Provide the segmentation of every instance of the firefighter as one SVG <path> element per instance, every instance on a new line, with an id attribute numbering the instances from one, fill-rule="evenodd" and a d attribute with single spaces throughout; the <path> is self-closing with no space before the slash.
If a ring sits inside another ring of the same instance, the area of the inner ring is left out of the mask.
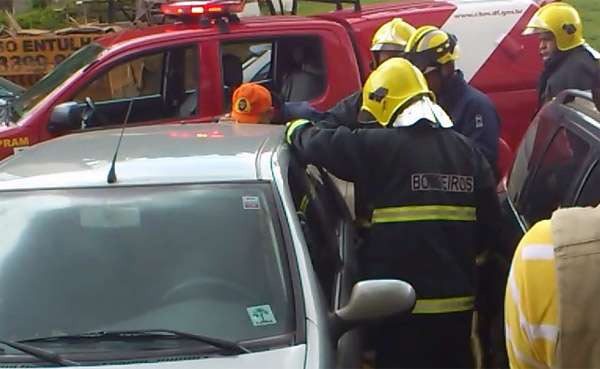
<path id="1" fill-rule="evenodd" d="M 326 112 L 319 112 L 311 107 L 305 102 L 296 104 L 292 103 L 286 104 L 286 118 L 305 118 L 320 122 L 330 128 L 334 128 L 338 125 L 346 125 L 352 128 L 358 128 L 359 124 L 357 120 L 357 116 L 361 105 L 362 90 L 359 90 L 339 101 L 336 105 Z M 373 36 L 371 50 L 373 59 L 371 65 L 375 68 L 389 58 L 403 56 L 405 47 L 409 38 L 415 31 L 414 27 L 400 18 L 394 18 L 379 27 Z"/>
<path id="2" fill-rule="evenodd" d="M 600 223 L 600 205 L 593 207 L 579 207 L 559 209 L 552 214 L 551 219 L 539 221 L 524 235 L 515 252 L 512 263 L 509 283 L 506 288 L 505 311 L 506 337 L 511 369 L 546 368 L 600 368 L 600 335 L 595 333 L 600 325 L 600 318 L 597 312 L 600 307 L 599 289 L 596 277 L 600 277 L 597 265 L 600 261 L 600 233 L 597 228 Z"/>
<path id="3" fill-rule="evenodd" d="M 419 299 L 411 315 L 387 319 L 377 331 L 376 366 L 380 368 L 473 368 L 473 359 L 470 346 L 471 324 L 476 283 L 475 270 L 475 256 L 482 251 L 483 245 L 494 246 L 495 228 L 500 216 L 492 171 L 482 154 L 465 138 L 452 129 L 452 121 L 438 105 L 421 72 L 406 59 L 392 58 L 382 63 L 370 76 L 364 85 L 359 122 L 386 127 L 379 129 L 351 129 L 343 125 L 333 129 L 322 128 L 307 120 L 298 120 L 288 123 L 285 138 L 302 160 L 323 167 L 337 177 L 364 187 L 366 200 L 373 204 L 372 225 L 361 254 L 361 268 L 366 279 L 396 278 L 412 283 Z"/>
<path id="4" fill-rule="evenodd" d="M 553 98 L 560 92 L 566 89 L 590 90 L 597 87 L 597 78 L 599 66 L 600 54 L 585 43 L 583 36 L 583 26 L 577 10 L 567 3 L 557 2 L 545 5 L 538 10 L 527 25 L 523 34 L 537 34 L 539 38 L 539 51 L 544 63 L 544 68 L 540 77 L 538 88 L 540 106 Z"/>
<path id="5" fill-rule="evenodd" d="M 456 68 L 455 63 L 459 57 L 459 49 L 456 37 L 433 26 L 423 26 L 418 29 L 408 41 L 406 51 L 409 59 L 424 73 L 430 87 L 437 97 L 439 105 L 449 114 L 455 124 L 454 129 L 472 140 L 477 148 L 482 152 L 495 172 L 497 168 L 498 148 L 500 129 L 500 119 L 493 102 L 484 94 L 466 82 L 462 71 Z"/>
<path id="6" fill-rule="evenodd" d="M 342 124 L 353 129 L 361 127 L 357 118 L 361 106 L 362 90 L 358 90 L 340 101 L 336 105 L 326 112 L 319 112 L 312 108 L 306 102 L 294 105 L 294 103 L 286 104 L 288 111 L 287 118 L 305 118 L 318 123 L 321 127 L 334 128 Z M 415 30 L 413 26 L 399 18 L 395 18 L 381 25 L 372 38 L 371 50 L 373 59 L 372 63 L 375 68 L 386 60 L 392 57 L 402 56 L 408 40 Z M 366 202 L 363 195 L 363 189 L 359 186 L 354 186 L 354 214 L 359 233 L 361 237 L 368 230 L 371 213 L 371 205 Z M 376 128 L 380 125 L 369 124 L 365 127 Z"/>

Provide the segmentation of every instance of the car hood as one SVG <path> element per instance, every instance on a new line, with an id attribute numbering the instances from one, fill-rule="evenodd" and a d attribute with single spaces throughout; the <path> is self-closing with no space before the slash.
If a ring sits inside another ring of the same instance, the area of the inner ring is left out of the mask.
<path id="1" fill-rule="evenodd" d="M 275 368 L 298 369 L 304 368 L 305 361 L 306 345 L 299 345 L 291 347 L 241 355 L 192 360 L 164 361 L 132 364 L 102 365 L 102 369 L 210 369 L 254 369 Z M 77 368 L 92 368 L 97 369 L 98 366 L 84 364 Z"/>
<path id="2" fill-rule="evenodd" d="M 205 359 L 189 360 L 174 360 L 156 361 L 153 359 L 148 359 L 149 362 L 145 363 L 106 365 L 102 365 L 102 369 L 239 369 L 257 369 L 272 368 L 303 369 L 306 352 L 306 345 L 297 345 L 297 346 L 233 356 L 217 357 Z M 83 369 L 87 368 L 92 369 L 97 369 L 98 365 L 89 365 L 83 364 L 77 367 Z"/>

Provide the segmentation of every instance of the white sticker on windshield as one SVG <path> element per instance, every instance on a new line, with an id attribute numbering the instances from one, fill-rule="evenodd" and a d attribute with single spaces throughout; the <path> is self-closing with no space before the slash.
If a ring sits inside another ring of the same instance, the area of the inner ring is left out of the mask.
<path id="1" fill-rule="evenodd" d="M 243 196 L 242 199 L 243 205 L 243 209 L 246 210 L 259 210 L 260 206 L 259 197 L 255 196 Z"/>
<path id="2" fill-rule="evenodd" d="M 262 305 L 258 306 L 247 307 L 247 311 L 252 323 L 256 327 L 261 326 L 272 325 L 277 323 L 276 319 L 271 309 L 270 305 Z"/>

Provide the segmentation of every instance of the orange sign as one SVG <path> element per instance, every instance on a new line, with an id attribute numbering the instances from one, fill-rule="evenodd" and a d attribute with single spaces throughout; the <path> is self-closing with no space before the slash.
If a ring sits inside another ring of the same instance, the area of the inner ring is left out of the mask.
<path id="1" fill-rule="evenodd" d="M 58 64 L 71 54 L 82 47 L 90 43 L 95 39 L 105 34 L 90 34 L 82 35 L 77 35 L 55 36 L 51 37 L 43 36 L 27 36 L 21 37 L 0 39 L 0 75 L 8 76 L 17 75 L 26 75 L 30 74 L 41 75 L 45 74 L 51 70 Z"/>

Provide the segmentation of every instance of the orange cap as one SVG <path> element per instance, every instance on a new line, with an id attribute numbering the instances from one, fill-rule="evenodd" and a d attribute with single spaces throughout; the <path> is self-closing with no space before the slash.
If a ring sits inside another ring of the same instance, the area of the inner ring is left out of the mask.
<path id="1" fill-rule="evenodd" d="M 264 113 L 268 112 L 272 107 L 272 100 L 270 91 L 261 85 L 254 83 L 244 83 L 235 90 L 232 97 L 232 111 L 230 116 L 239 123 L 260 123 Z"/>

